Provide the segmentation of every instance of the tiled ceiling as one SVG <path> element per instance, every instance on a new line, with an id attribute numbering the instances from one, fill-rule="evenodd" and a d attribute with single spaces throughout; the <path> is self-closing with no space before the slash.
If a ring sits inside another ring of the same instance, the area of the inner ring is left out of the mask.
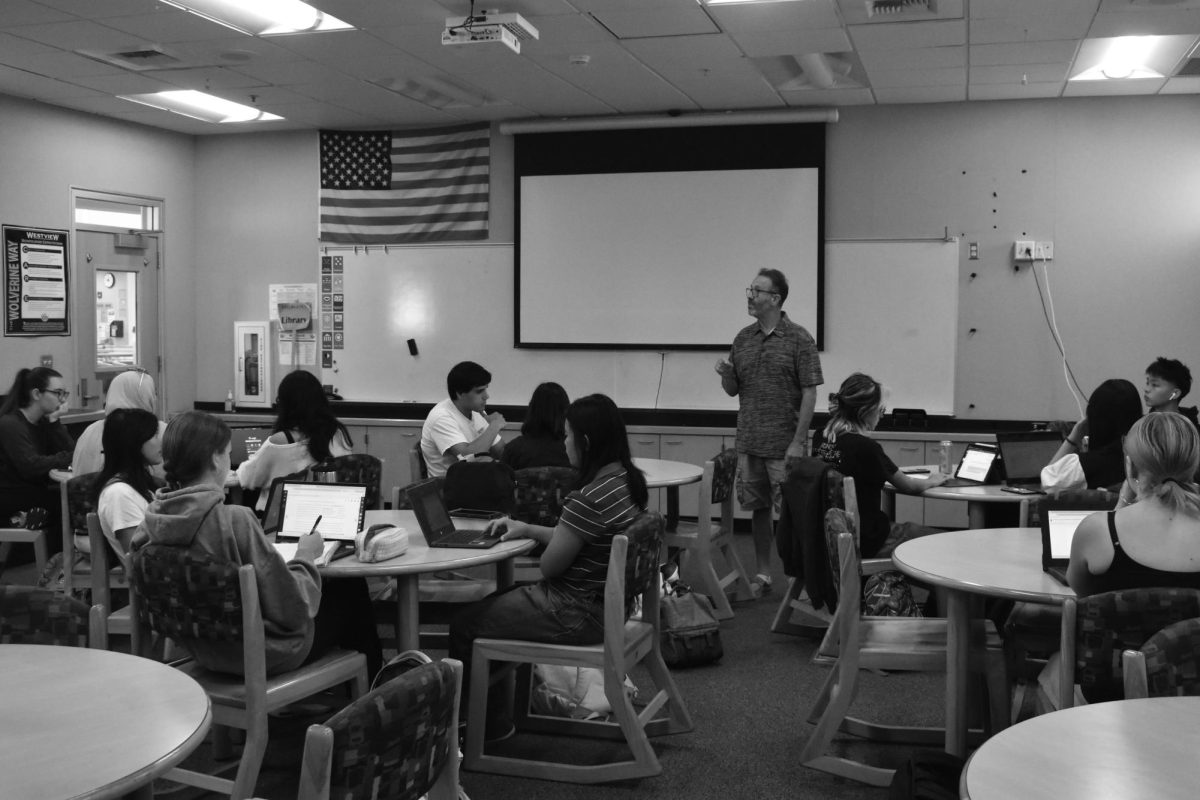
<path id="1" fill-rule="evenodd" d="M 541 34 L 516 53 L 498 43 L 442 46 L 446 18 L 468 14 L 470 0 L 313 0 L 313 5 L 355 26 L 353 31 L 259 38 L 240 34 L 154 0 L 0 0 L 0 92 L 191 134 L 318 128 L 404 127 L 460 121 L 858 105 L 1143 94 L 1200 93 L 1200 69 L 1180 77 L 1200 39 L 1200 0 L 929 0 L 902 13 L 868 16 L 866 0 L 799 0 L 719 6 L 703 6 L 696 0 L 481 0 L 476 7 L 522 14 Z M 1166 78 L 1125 81 L 1067 81 L 1101 38 L 1138 34 L 1170 34 L 1175 44 L 1162 65 Z M 137 105 L 114 96 L 180 88 L 202 90 L 283 116 L 283 121 L 236 125 L 210 124 Z M 416 83 L 438 100 L 413 100 L 395 90 Z M 115 53 L 157 51 L 150 57 L 114 59 Z"/>

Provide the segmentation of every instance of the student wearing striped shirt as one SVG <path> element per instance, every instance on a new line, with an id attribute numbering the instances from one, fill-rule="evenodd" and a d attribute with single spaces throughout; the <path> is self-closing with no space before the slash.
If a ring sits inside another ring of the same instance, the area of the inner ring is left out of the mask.
<path id="1" fill-rule="evenodd" d="M 632 463 L 625 426 L 615 403 L 606 395 L 596 394 L 577 399 L 567 410 L 565 447 L 572 465 L 579 469 L 579 487 L 566 498 L 558 525 L 553 528 L 534 525 L 507 518 L 498 520 L 503 540 L 527 538 L 546 546 L 539 564 L 544 578 L 534 584 L 519 585 L 493 594 L 464 608 L 450 625 L 449 654 L 469 668 L 475 638 L 510 638 L 566 644 L 596 644 L 603 640 L 604 587 L 613 536 L 623 531 L 646 506 L 648 494 L 644 476 Z M 508 737 L 514 731 L 502 693 L 490 692 L 486 738 L 490 742 Z M 469 686 L 468 675 L 464 674 L 463 687 Z"/>

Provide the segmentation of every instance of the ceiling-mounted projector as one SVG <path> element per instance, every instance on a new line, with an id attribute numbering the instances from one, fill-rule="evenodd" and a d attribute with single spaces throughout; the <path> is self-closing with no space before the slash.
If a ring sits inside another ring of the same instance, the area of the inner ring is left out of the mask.
<path id="1" fill-rule="evenodd" d="M 521 50 L 521 40 L 538 39 L 538 30 L 517 13 L 500 13 L 494 10 L 488 10 L 472 16 L 447 18 L 441 41 L 443 45 L 470 44 L 479 44 L 493 42 L 501 42 L 519 54 Z"/>

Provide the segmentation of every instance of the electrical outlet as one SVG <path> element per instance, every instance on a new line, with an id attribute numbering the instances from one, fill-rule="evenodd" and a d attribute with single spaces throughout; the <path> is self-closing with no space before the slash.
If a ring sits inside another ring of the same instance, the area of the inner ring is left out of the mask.
<path id="1" fill-rule="evenodd" d="M 1032 261 L 1034 257 L 1034 242 L 1031 240 L 1016 240 L 1014 243 L 1014 260 L 1021 261 Z"/>
<path id="2" fill-rule="evenodd" d="M 1034 243 L 1034 259 L 1048 261 L 1053 259 L 1053 241 L 1038 241 Z"/>

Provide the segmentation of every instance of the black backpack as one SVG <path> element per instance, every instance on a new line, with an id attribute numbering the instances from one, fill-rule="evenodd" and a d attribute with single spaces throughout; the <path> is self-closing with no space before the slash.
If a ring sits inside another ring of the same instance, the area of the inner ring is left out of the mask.
<path id="1" fill-rule="evenodd" d="M 897 769 L 889 788 L 888 800 L 956 800 L 960 799 L 959 786 L 961 774 L 965 764 L 962 758 L 937 750 L 918 750 Z"/>
<path id="2" fill-rule="evenodd" d="M 502 512 L 512 517 L 516 511 L 515 482 L 513 470 L 507 465 L 496 461 L 458 461 L 450 466 L 445 475 L 442 491 L 445 504 L 448 509 L 467 508 Z"/>

